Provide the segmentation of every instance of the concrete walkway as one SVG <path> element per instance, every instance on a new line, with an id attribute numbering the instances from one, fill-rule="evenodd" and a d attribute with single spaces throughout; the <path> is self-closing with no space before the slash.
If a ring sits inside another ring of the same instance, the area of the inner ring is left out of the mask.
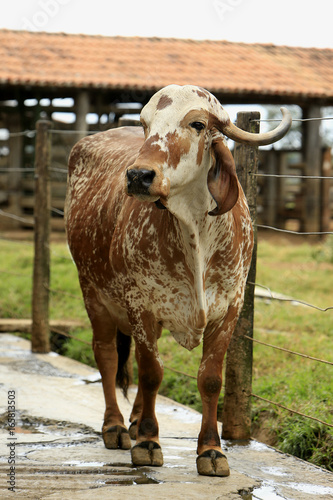
<path id="1" fill-rule="evenodd" d="M 104 409 L 103 394 L 98 372 L 91 368 L 53 353 L 46 355 L 31 354 L 29 342 L 8 334 L 0 334 L 0 499 L 22 498 L 34 500 L 99 499 L 174 499 L 267 500 L 290 499 L 310 500 L 333 499 L 333 475 L 293 457 L 287 456 L 255 441 L 244 443 L 224 443 L 231 471 L 230 478 L 205 477 L 197 475 L 195 460 L 196 439 L 200 426 L 200 414 L 163 397 L 158 398 L 157 411 L 165 463 L 163 467 L 132 467 L 129 451 L 108 450 L 103 447 L 100 431 Z M 130 415 L 131 405 L 119 392 L 119 400 L 125 419 Z M 15 427 L 8 427 L 8 401 L 15 410 Z M 135 388 L 131 388 L 129 398 L 132 403 L 135 395 Z M 14 488 L 15 494 L 7 488 Z"/>

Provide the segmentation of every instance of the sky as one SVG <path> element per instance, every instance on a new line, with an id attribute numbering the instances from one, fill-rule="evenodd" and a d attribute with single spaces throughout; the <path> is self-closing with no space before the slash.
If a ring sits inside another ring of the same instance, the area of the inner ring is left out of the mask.
<path id="1" fill-rule="evenodd" d="M 15 0 L 11 2 L 0 0 L 1 11 L 0 20 L 0 28 L 20 30 L 93 34 L 107 36 L 137 36 L 224 40 L 249 43 L 272 43 L 278 45 L 284 45 L 310 47 L 333 48 L 333 0 L 161 0 Z"/>

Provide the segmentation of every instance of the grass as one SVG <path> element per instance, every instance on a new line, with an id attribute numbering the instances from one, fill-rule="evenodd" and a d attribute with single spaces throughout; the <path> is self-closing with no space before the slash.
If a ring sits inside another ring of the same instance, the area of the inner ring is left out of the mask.
<path id="1" fill-rule="evenodd" d="M 333 387 L 332 366 L 296 356 L 255 343 L 254 348 L 253 393 L 324 421 L 333 425 Z M 333 237 L 322 243 L 291 242 L 281 237 L 259 238 L 257 276 L 256 282 L 268 287 L 272 290 L 310 303 L 325 308 L 333 305 L 332 286 L 333 256 Z M 257 299 L 255 307 L 255 339 L 271 344 L 333 362 L 333 310 L 323 312 L 299 305 L 265 299 Z M 257 399 L 253 397 L 253 430 L 256 437 L 276 446 L 280 449 L 333 471 L 333 429 L 316 422 L 309 420 Z M 27 242 L 9 242 L 0 240 L 0 304 L 1 316 L 5 318 L 26 318 L 31 316 L 31 296 L 33 245 Z M 76 337 L 91 342 L 91 331 L 83 304 L 75 267 L 64 243 L 51 243 L 51 284 L 50 315 L 52 319 L 70 319 L 82 321 L 85 326 L 73 333 Z M 172 370 L 178 370 L 196 377 L 201 357 L 201 346 L 190 353 L 176 344 L 173 338 L 165 330 L 158 345 L 165 367 L 165 373 L 160 392 L 200 411 L 201 403 L 195 380 Z M 66 355 L 95 366 L 92 350 L 83 344 L 72 340 L 66 344 Z M 221 395 L 219 409 L 219 414 L 224 400 Z"/>

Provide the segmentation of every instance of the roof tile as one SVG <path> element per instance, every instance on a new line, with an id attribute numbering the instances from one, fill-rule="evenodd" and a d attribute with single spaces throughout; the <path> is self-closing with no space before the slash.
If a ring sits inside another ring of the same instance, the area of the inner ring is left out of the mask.
<path id="1" fill-rule="evenodd" d="M 153 90 L 171 83 L 185 84 L 192 83 L 205 87 L 216 93 L 249 94 L 333 98 L 333 49 L 324 49 L 278 46 L 267 44 L 255 44 L 233 43 L 226 41 L 202 41 L 175 39 L 128 37 L 108 37 L 84 35 L 52 34 L 52 33 L 0 30 L 0 85 L 24 85 L 65 87 L 72 86 L 116 89 L 121 87 Z"/>

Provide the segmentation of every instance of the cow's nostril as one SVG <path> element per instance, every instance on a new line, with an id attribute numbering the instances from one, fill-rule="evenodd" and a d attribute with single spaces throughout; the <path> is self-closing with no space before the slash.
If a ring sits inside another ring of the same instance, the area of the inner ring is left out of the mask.
<path id="1" fill-rule="evenodd" d="M 127 186 L 129 194 L 149 194 L 149 188 L 151 185 L 156 174 L 154 170 L 140 169 L 128 169 L 127 172 Z"/>
<path id="2" fill-rule="evenodd" d="M 141 170 L 140 173 L 139 177 L 143 185 L 147 185 L 149 187 L 153 181 L 154 178 L 156 174 L 155 171 L 149 170 Z"/>

